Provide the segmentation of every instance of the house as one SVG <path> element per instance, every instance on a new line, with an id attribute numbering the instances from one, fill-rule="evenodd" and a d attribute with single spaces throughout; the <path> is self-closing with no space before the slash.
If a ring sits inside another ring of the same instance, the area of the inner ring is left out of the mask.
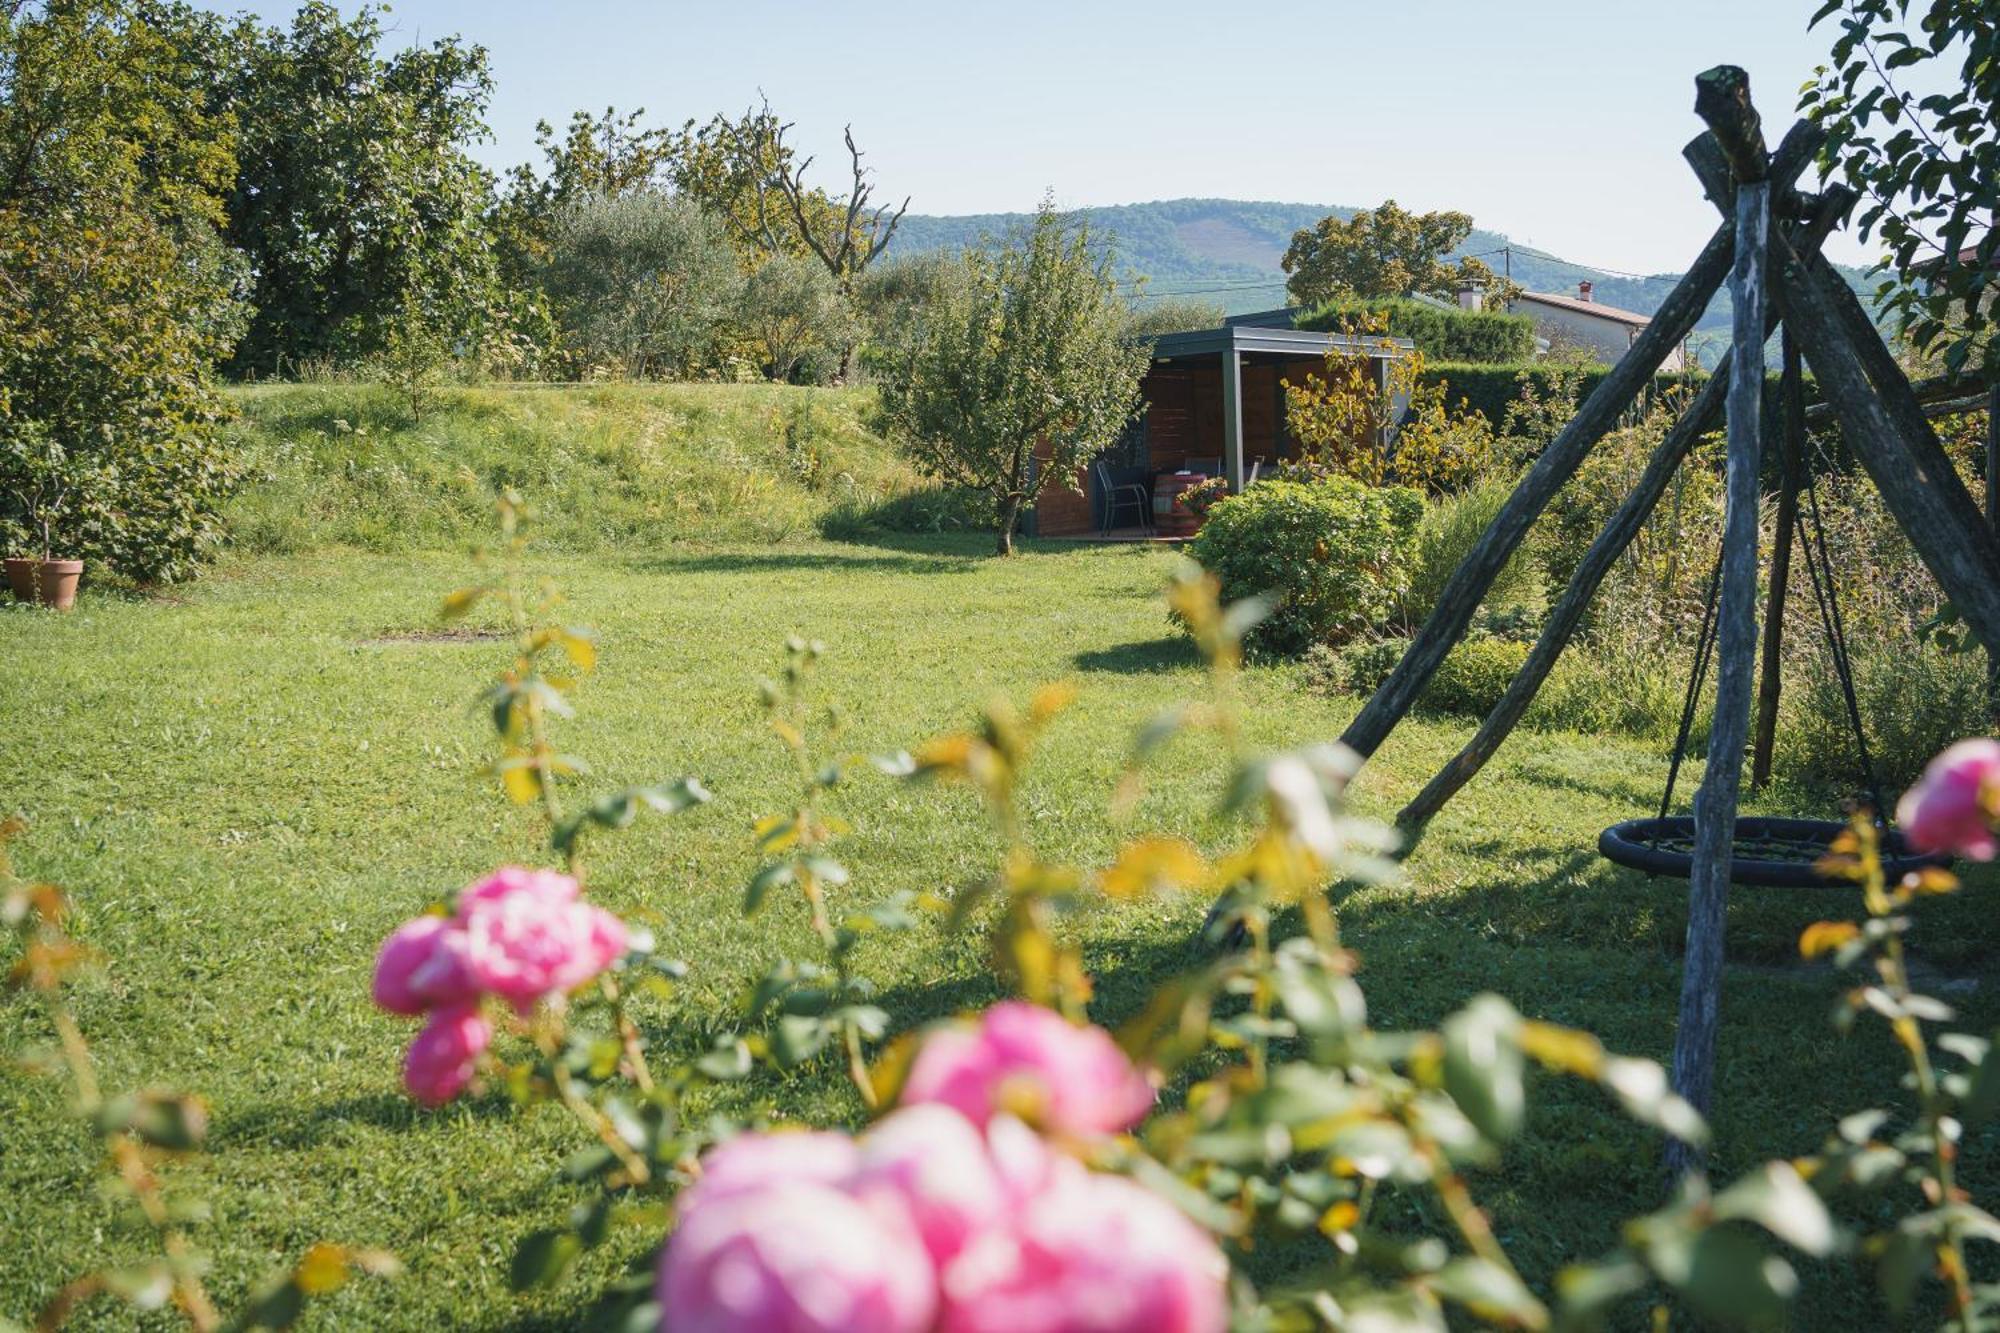
<path id="1" fill-rule="evenodd" d="M 1556 348 L 1581 346 L 1603 363 L 1617 363 L 1650 322 L 1649 317 L 1594 301 L 1592 281 L 1580 281 L 1576 296 L 1523 292 L 1509 303 L 1509 312 L 1528 316 L 1534 323 L 1537 336 Z M 1665 358 L 1661 369 L 1671 372 L 1685 369 L 1685 348 L 1676 347 Z"/>
<path id="2" fill-rule="evenodd" d="M 1175 472 L 1193 460 L 1218 469 L 1237 490 L 1258 463 L 1267 468 L 1293 448 L 1285 427 L 1284 386 L 1322 368 L 1331 349 L 1370 357 L 1379 383 L 1386 383 L 1386 364 L 1414 347 L 1407 339 L 1363 338 L 1240 322 L 1214 328 L 1159 336 L 1152 344 L 1152 362 L 1141 384 L 1145 407 L 1119 441 L 1099 456 L 1114 487 L 1136 483 L 1151 491 L 1158 476 Z M 1081 536 L 1099 532 L 1107 515 L 1099 468 L 1086 466 L 1067 486 L 1054 477 L 1042 490 L 1030 519 L 1034 536 Z"/>

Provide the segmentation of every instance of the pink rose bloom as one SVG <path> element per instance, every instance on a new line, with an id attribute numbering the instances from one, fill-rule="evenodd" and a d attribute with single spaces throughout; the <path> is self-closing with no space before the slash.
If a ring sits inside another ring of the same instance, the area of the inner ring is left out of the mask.
<path id="1" fill-rule="evenodd" d="M 1072 1160 L 1057 1161 L 1053 1183 L 1026 1200 L 1008 1228 L 983 1233 L 943 1272 L 940 1333 L 1222 1333 L 1227 1326 L 1226 1261 L 1214 1241 L 1168 1202 L 1125 1178 L 1091 1173 Z"/>
<path id="2" fill-rule="evenodd" d="M 1003 1222 L 1011 1212 L 1015 1201 L 989 1153 L 986 1136 L 960 1113 L 942 1104 L 920 1104 L 899 1109 L 872 1128 L 860 1141 L 858 1165 L 846 1188 L 859 1198 L 892 1203 L 907 1212 L 932 1260 L 942 1268 L 964 1249 L 974 1236 Z M 1010 1119 L 1007 1123 L 1027 1134 L 1026 1129 Z M 1035 1149 L 1047 1154 L 1036 1139 Z"/>
<path id="3" fill-rule="evenodd" d="M 556 903 L 568 903 L 576 901 L 579 895 L 579 886 L 573 877 L 554 871 L 503 865 L 487 878 L 461 891 L 458 900 L 458 912 L 462 918 L 476 903 L 496 901 L 518 894 L 524 894 Z"/>
<path id="4" fill-rule="evenodd" d="M 524 1013 L 545 996 L 570 991 L 601 972 L 624 948 L 624 927 L 599 909 L 542 891 L 527 890 L 480 897 L 461 905 L 470 974 L 481 988 L 503 997 Z"/>
<path id="5" fill-rule="evenodd" d="M 467 965 L 464 934 L 456 923 L 441 917 L 426 915 L 408 921 L 385 940 L 378 957 L 373 986 L 374 1003 L 392 1013 L 415 1016 L 433 1008 L 459 1005 L 477 998 L 478 988 Z"/>
<path id="6" fill-rule="evenodd" d="M 686 1211 L 662 1256 L 655 1290 L 664 1309 L 664 1327 L 676 1333 L 926 1333 L 934 1327 L 937 1299 L 936 1273 L 914 1229 L 895 1209 L 876 1209 L 834 1187 L 811 1180 L 774 1180 L 704 1200 Z"/>
<path id="7" fill-rule="evenodd" d="M 423 1105 L 435 1107 L 451 1100 L 468 1084 L 474 1072 L 478 1055 L 486 1049 L 492 1037 L 491 1027 L 480 1014 L 476 1002 L 437 1010 L 409 1047 L 404 1069 L 404 1084 L 412 1096 Z"/>
<path id="8" fill-rule="evenodd" d="M 843 1185 L 855 1170 L 859 1156 L 854 1141 L 835 1131 L 779 1131 L 744 1134 L 716 1146 L 701 1159 L 702 1175 L 678 1196 L 676 1206 L 683 1219 L 715 1199 L 776 1183 L 795 1181 L 835 1186 Z"/>
<path id="9" fill-rule="evenodd" d="M 1897 807 L 1897 823 L 1911 847 L 1919 852 L 1947 852 L 1979 861 L 1991 861 L 2000 847 L 1995 837 L 1989 803 L 2000 790 L 2000 742 L 1986 737 L 1958 741 L 1932 760 L 1916 784 L 1905 793 Z"/>
<path id="10" fill-rule="evenodd" d="M 905 1105 L 940 1101 L 981 1125 L 1001 1110 L 1026 1112 L 1045 1129 L 1069 1135 L 1092 1136 L 1123 1131 L 1140 1121 L 1154 1105 L 1154 1090 L 1103 1029 L 1072 1024 L 1051 1010 L 1012 1000 L 988 1008 L 976 1029 L 945 1028 L 927 1037 L 914 1060 L 900 1098 Z"/>

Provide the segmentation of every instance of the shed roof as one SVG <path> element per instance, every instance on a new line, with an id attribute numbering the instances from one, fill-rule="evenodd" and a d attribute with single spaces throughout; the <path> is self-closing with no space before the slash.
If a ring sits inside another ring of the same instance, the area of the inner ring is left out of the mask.
<path id="1" fill-rule="evenodd" d="M 1358 337 L 1307 330 L 1243 325 L 1228 326 L 1163 335 L 1153 341 L 1152 352 L 1155 361 L 1221 354 L 1233 349 L 1239 353 L 1256 353 L 1321 358 L 1334 349 L 1386 359 L 1414 350 L 1414 343 L 1406 338 Z"/>

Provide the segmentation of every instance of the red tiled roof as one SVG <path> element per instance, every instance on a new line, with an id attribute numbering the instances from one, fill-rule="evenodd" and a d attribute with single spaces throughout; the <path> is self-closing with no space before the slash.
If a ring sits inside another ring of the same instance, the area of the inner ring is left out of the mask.
<path id="1" fill-rule="evenodd" d="M 1563 309 L 1596 315 L 1612 321 L 1642 328 L 1650 323 L 1650 317 L 1634 312 L 1592 301 L 1587 301 L 1560 295 L 1524 291 L 1516 297 L 1516 301 L 1532 302 Z"/>

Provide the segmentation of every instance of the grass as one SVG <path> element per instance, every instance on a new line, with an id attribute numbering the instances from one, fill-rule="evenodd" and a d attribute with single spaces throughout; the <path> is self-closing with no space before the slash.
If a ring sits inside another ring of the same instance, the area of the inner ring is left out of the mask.
<path id="1" fill-rule="evenodd" d="M 621 384 L 451 389 L 421 420 L 412 420 L 406 404 L 386 389 L 348 385 L 273 385 L 234 391 L 242 414 L 234 434 L 250 483 L 227 514 L 236 547 L 258 554 L 293 554 L 339 546 L 386 552 L 459 547 L 484 538 L 494 491 L 511 486 L 535 497 L 549 518 L 543 538 L 551 550 L 592 551 L 689 542 L 775 543 L 815 535 L 828 521 L 871 510 L 920 488 L 916 474 L 870 426 L 875 396 L 868 390 L 802 390 L 766 385 Z"/>
<path id="2" fill-rule="evenodd" d="M 399 549 L 470 539 L 477 530 L 468 488 L 464 515 L 411 510 L 425 538 L 387 531 L 376 553 L 345 498 L 330 509 L 337 549 L 238 558 L 168 599 L 89 593 L 71 616 L 0 610 L 0 801 L 32 821 L 15 850 L 23 872 L 66 885 L 79 903 L 78 933 L 104 960 L 77 985 L 76 1005 L 113 1089 L 158 1084 L 199 1090 L 212 1104 L 210 1151 L 172 1168 L 173 1189 L 214 1203 L 197 1235 L 226 1301 L 319 1239 L 388 1247 L 409 1267 L 400 1280 L 356 1285 L 311 1310 L 310 1328 L 564 1328 L 612 1266 L 658 1239 L 625 1233 L 558 1292 L 521 1300 L 504 1287 L 513 1243 L 575 1202 L 555 1170 L 580 1135 L 559 1112 L 518 1115 L 494 1095 L 425 1114 L 399 1095 L 396 1068 L 410 1029 L 367 1003 L 373 952 L 395 923 L 502 860 L 537 857 L 536 826 L 478 777 L 488 738 L 469 701 L 511 654 L 493 638 L 434 634 L 438 599 L 469 578 L 464 556 Z M 536 562 L 569 595 L 568 619 L 597 629 L 603 653 L 558 741 L 594 764 L 590 789 L 693 773 L 717 793 L 710 807 L 600 840 L 592 851 L 592 890 L 607 906 L 646 923 L 692 970 L 679 998 L 644 1015 L 658 1041 L 688 1047 L 724 1023 L 746 982 L 778 957 L 812 955 L 802 912 L 776 899 L 749 925 L 738 919 L 754 818 L 783 805 L 795 776 L 756 709 L 754 684 L 794 630 L 829 644 L 820 688 L 846 722 L 843 749 L 898 749 L 967 720 L 984 698 L 1068 676 L 1081 693 L 1044 742 L 1024 792 L 1024 818 L 1045 854 L 1100 863 L 1117 840 L 1103 813 L 1137 726 L 1201 686 L 1192 651 L 1169 631 L 1159 596 L 1167 557 L 1143 548 L 1036 545 L 1011 563 L 989 560 L 977 535 L 858 545 L 751 534 L 701 544 L 618 540 L 651 529 L 563 509 L 590 498 L 574 485 L 551 511 L 553 552 Z M 1609 867 L 1593 853 L 1597 830 L 1656 801 L 1665 763 L 1659 746 L 1541 731 L 1519 736 L 1432 826 L 1396 883 L 1341 892 L 1338 909 L 1380 1026 L 1430 1025 L 1481 989 L 1505 993 L 1527 1013 L 1592 1029 L 1618 1050 L 1664 1058 L 1671 1043 L 1686 886 Z M 1826 1021 L 1842 978 L 1793 964 L 1796 933 L 1813 919 L 1855 911 L 1847 894 L 1740 890 L 1732 904 L 1719 1068 L 1717 1174 L 1813 1149 L 1840 1113 L 1906 1102 L 1887 1043 L 1870 1024 L 1843 1040 Z M 1546 1080 L 1505 1167 L 1474 1180 L 1504 1240 L 1536 1280 L 1614 1243 L 1618 1221 L 1661 1201 L 1657 1147 L 1589 1091 Z M 26 1316 L 87 1265 L 145 1255 L 146 1237 L 93 1190 L 101 1167 L 57 1080 L 11 1063 L 0 1069 L 0 1315 Z M 869 778 L 844 791 L 854 905 L 903 889 L 949 891 L 987 871 L 995 845 L 968 793 Z M 1186 965 L 1205 902 L 1109 907 L 1079 923 L 1107 1022 L 1132 1012 L 1149 986 Z M 997 986 L 976 941 L 928 927 L 860 955 L 900 1029 L 994 998 Z M 1993 1027 L 1996 926 L 1979 891 L 1924 906 L 1916 940 L 1927 966 L 1982 985 L 1958 997 L 1969 1031 Z M 1254 743 L 1270 748 L 1337 735 L 1355 702 L 1313 694 L 1296 666 L 1264 666 L 1246 676 Z M 1219 768 L 1190 741 L 1167 750 L 1135 823 L 1218 844 Z M 1363 775 L 1355 797 L 1363 812 L 1386 818 L 1458 747 L 1468 725 L 1421 717 L 1403 726 Z M 853 1119 L 860 1110 L 830 1064 L 736 1088 L 725 1110 Z M 591 391 L 544 410 L 531 392 L 490 404 L 495 459 L 522 412 L 678 412 L 667 390 Z M 1807 1271 L 1801 1327 L 1885 1323 L 1865 1281 L 1848 1269 Z M 303 423 L 352 403 L 321 390 L 278 390 L 250 406 L 257 421 Z M 0 1003 L 0 1050 L 45 1047 L 51 1035 L 32 1007 Z M 1974 1191 L 1993 1191 L 1992 1142 L 1975 1134 L 1965 1154 Z M 790 399 L 725 389 L 721 413 L 783 407 Z M 400 458 L 413 458 L 422 431 L 383 426 Z M 100 1302 L 85 1324 L 129 1327 L 122 1309 Z"/>

